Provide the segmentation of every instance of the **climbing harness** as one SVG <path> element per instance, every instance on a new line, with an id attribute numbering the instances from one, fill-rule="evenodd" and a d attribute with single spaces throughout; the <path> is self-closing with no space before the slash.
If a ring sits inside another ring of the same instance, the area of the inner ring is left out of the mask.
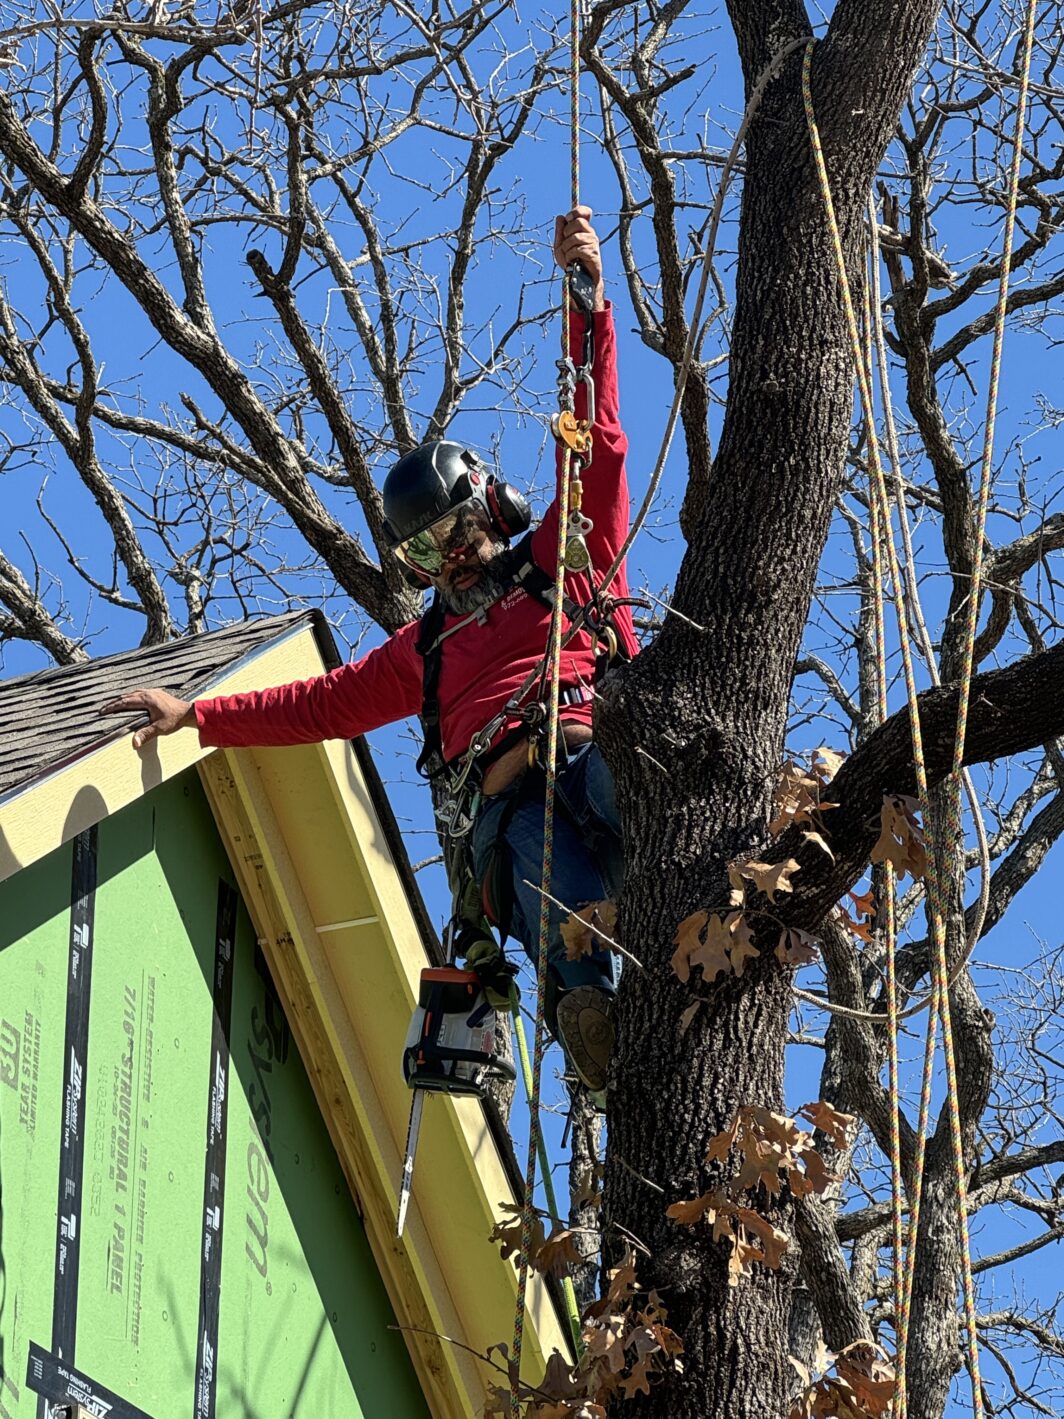
<path id="1" fill-rule="evenodd" d="M 967 1176 L 961 1132 L 950 1002 L 951 986 L 965 965 L 979 933 L 974 932 L 952 977 L 948 968 L 942 888 L 935 851 L 927 859 L 927 909 L 933 945 L 933 1002 L 926 1042 L 915 1153 L 907 1256 L 904 1269 L 898 1259 L 902 1230 L 898 1201 L 893 1216 L 897 1389 L 894 1406 L 895 1419 L 904 1419 L 906 1408 L 906 1365 L 909 1312 L 913 1287 L 935 1044 L 935 1022 L 941 1015 L 949 1120 L 957 1188 L 962 1277 L 974 1416 L 983 1419 L 983 1404 L 973 1279 L 967 1219 Z M 909 704 L 918 792 L 923 805 L 929 801 L 906 603 L 914 588 L 903 586 L 893 534 L 884 473 L 879 456 L 871 391 L 871 352 L 862 346 L 850 291 L 844 253 L 813 108 L 810 78 L 814 40 L 808 41 L 802 69 L 802 94 L 814 158 L 828 221 L 848 325 L 867 432 L 874 508 L 873 539 L 883 536 L 889 560 Z M 963 841 L 960 811 L 960 788 L 982 574 L 982 556 L 1004 328 L 1034 28 L 1035 2 L 1029 0 L 996 315 L 973 561 L 952 768 L 948 787 L 946 821 L 950 837 Z M 892 1099 L 891 1146 L 894 1193 L 901 1191 L 896 1031 L 898 1018 L 893 967 L 893 901 L 887 909 L 888 1007 Z M 881 711 L 885 712 L 885 665 L 878 669 Z M 882 632 L 882 604 L 876 612 L 877 632 Z M 884 661 L 885 646 L 879 638 L 879 661 Z M 885 401 L 889 401 L 884 371 L 881 365 Z M 900 482 L 900 465 L 894 461 L 895 478 Z"/>
<path id="2" fill-rule="evenodd" d="M 487 1000 L 476 972 L 448 966 L 422 970 L 417 1001 L 403 1055 L 403 1075 L 413 1093 L 397 1212 L 396 1237 L 403 1236 L 425 1096 L 431 1092 L 484 1097 L 490 1082 L 516 1079 L 513 1064 L 497 1051 L 497 1013 Z"/>

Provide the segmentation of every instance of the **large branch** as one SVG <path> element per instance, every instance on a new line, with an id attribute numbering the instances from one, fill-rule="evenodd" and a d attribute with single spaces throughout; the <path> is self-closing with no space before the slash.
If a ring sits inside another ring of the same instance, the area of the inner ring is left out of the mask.
<path id="1" fill-rule="evenodd" d="M 773 909 L 788 924 L 815 931 L 839 898 L 861 876 L 880 830 L 880 813 L 886 794 L 916 794 L 908 707 L 891 716 L 846 762 L 828 788 L 828 798 L 840 806 L 830 814 L 829 833 L 835 860 L 830 863 L 821 849 L 804 841 L 800 827 L 785 832 L 765 856 L 774 862 L 796 857 L 802 869 L 794 875 L 794 897 Z M 966 765 L 991 761 L 1031 749 L 1064 732 L 1064 642 L 1051 649 L 973 678 L 964 759 Z M 949 773 L 952 761 L 958 699 L 956 685 L 923 692 L 918 702 L 929 785 L 934 786 Z"/>
<path id="2" fill-rule="evenodd" d="M 0 552 L 0 603 L 11 612 L 10 617 L 0 617 L 0 642 L 6 639 L 30 640 L 41 645 L 60 666 L 83 662 L 89 658 L 87 653 L 78 643 L 63 632 L 49 613 L 35 588 L 31 587 L 17 567 Z"/>

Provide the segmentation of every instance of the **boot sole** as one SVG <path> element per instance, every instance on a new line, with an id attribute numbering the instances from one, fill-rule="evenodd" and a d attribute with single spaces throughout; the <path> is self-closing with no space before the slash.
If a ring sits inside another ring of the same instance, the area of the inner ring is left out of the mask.
<path id="1" fill-rule="evenodd" d="M 581 1083 L 593 1093 L 605 1090 L 615 1033 L 611 1016 L 610 997 L 603 991 L 592 986 L 581 986 L 565 993 L 559 1000 L 557 1014 L 559 1040 Z"/>

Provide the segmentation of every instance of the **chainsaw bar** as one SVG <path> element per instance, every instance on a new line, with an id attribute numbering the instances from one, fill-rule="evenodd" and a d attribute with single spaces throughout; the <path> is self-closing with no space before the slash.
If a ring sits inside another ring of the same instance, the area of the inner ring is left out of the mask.
<path id="1" fill-rule="evenodd" d="M 413 1092 L 407 1134 L 405 1155 L 399 1195 L 396 1228 L 397 1239 L 402 1237 L 410 1198 L 415 1157 L 424 1103 L 425 1091 L 416 1087 Z"/>

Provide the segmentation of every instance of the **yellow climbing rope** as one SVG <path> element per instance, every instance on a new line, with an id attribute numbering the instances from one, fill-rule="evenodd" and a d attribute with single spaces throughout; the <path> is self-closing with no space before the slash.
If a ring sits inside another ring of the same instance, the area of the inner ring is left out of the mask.
<path id="1" fill-rule="evenodd" d="M 893 1226 L 898 1385 L 894 1405 L 895 1419 L 904 1419 L 906 1408 L 906 1364 L 909 1316 L 913 1286 L 937 1018 L 941 1015 L 949 1117 L 957 1190 L 965 1313 L 974 1415 L 982 1419 L 983 1405 L 967 1212 L 967 1174 L 960 1124 L 949 990 L 979 934 L 976 930 L 952 979 L 948 969 L 940 868 L 933 850 L 928 860 L 927 907 L 933 945 L 934 1003 L 927 1034 L 911 1198 L 908 1255 L 903 1269 L 898 1260 L 902 1229 L 898 1194 L 901 1190 L 896 1032 L 898 1017 L 894 976 L 892 903 L 887 907 L 888 1009 L 891 1036 L 890 1059 L 892 1103 L 891 1140 L 893 1187 L 896 1195 Z M 913 756 L 920 799 L 927 806 L 927 784 L 906 607 L 876 431 L 875 413 L 871 395 L 871 351 L 862 345 L 852 302 L 843 246 L 837 223 L 811 95 L 811 64 L 815 41 L 809 41 L 803 62 L 802 93 L 816 169 L 826 212 L 848 326 L 869 445 L 874 543 L 884 533 L 900 635 L 913 740 Z M 1013 237 L 1034 26 L 1035 0 L 1029 0 L 996 318 L 975 541 L 951 779 L 948 790 L 947 826 L 951 840 L 961 836 L 960 787 L 981 583 L 983 545 Z M 878 656 L 883 661 L 881 580 L 875 591 L 881 606 L 877 618 Z M 885 669 L 878 668 L 881 713 L 885 710 Z M 874 576 L 882 578 L 877 552 Z M 884 377 L 884 398 L 889 399 Z"/>

